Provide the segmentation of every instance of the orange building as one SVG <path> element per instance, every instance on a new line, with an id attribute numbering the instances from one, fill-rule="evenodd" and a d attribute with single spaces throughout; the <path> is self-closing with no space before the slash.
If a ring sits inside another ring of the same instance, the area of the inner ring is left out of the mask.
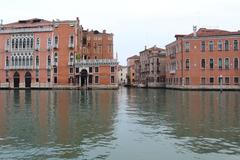
<path id="1" fill-rule="evenodd" d="M 186 35 L 176 35 L 176 40 L 166 46 L 167 53 L 166 66 L 166 84 L 167 88 L 202 89 L 240 89 L 239 82 L 240 75 L 239 66 L 239 62 L 240 54 L 239 49 L 240 35 L 240 31 L 234 32 L 216 29 L 211 29 L 201 28 L 197 31 L 196 25 L 194 26 L 192 34 Z"/>
<path id="2" fill-rule="evenodd" d="M 17 22 L 8 24 L 0 24 L 0 88 L 117 88 L 117 69 L 118 63 L 116 59 L 113 59 L 113 34 L 107 34 L 105 30 L 102 34 L 96 31 L 84 31 L 77 17 L 76 20 L 58 21 L 49 21 L 41 19 L 37 19 L 21 20 Z"/>
<path id="3" fill-rule="evenodd" d="M 137 61 L 141 58 L 137 55 L 133 55 L 135 56 L 132 56 L 128 58 L 127 59 L 127 69 L 128 67 L 127 74 L 127 85 L 131 86 L 135 86 L 136 85 L 135 76 L 135 61 Z"/>

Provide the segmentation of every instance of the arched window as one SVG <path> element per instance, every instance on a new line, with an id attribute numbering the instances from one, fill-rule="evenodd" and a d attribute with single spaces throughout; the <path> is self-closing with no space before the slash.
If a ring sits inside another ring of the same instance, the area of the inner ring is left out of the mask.
<path id="1" fill-rule="evenodd" d="M 54 55 L 54 62 L 56 62 L 57 64 L 58 60 L 58 56 L 56 52 Z"/>
<path id="2" fill-rule="evenodd" d="M 225 46 L 224 44 L 225 48 L 225 51 L 229 51 L 229 41 L 227 40 L 225 40 Z"/>
<path id="3" fill-rule="evenodd" d="M 32 37 L 31 40 L 30 47 L 32 50 L 33 47 L 33 42 L 34 44 L 33 40 L 34 41 Z"/>
<path id="4" fill-rule="evenodd" d="M 14 49 L 15 40 L 13 38 L 12 41 L 12 49 Z"/>
<path id="5" fill-rule="evenodd" d="M 74 60 L 74 56 L 72 52 L 70 54 L 70 62 L 73 62 Z"/>
<path id="6" fill-rule="evenodd" d="M 229 69 L 229 58 L 225 58 L 225 69 Z"/>
<path id="7" fill-rule="evenodd" d="M 32 56 L 30 56 L 30 66 L 32 66 L 32 62 L 33 60 Z"/>
<path id="8" fill-rule="evenodd" d="M 234 58 L 234 69 L 238 69 L 239 67 L 239 65 L 238 58 Z"/>
<path id="9" fill-rule="evenodd" d="M 29 50 L 30 46 L 30 40 L 31 39 L 27 38 L 27 47 Z"/>
<path id="10" fill-rule="evenodd" d="M 16 55 L 15 60 L 15 66 L 18 66 L 18 57 Z"/>
<path id="11" fill-rule="evenodd" d="M 234 40 L 234 51 L 238 51 L 238 40 Z"/>
<path id="12" fill-rule="evenodd" d="M 6 60 L 6 66 L 9 66 L 9 60 L 7 55 Z"/>
<path id="13" fill-rule="evenodd" d="M 40 38 L 37 38 L 36 41 L 36 45 L 35 49 L 38 50 L 40 49 Z"/>
<path id="14" fill-rule="evenodd" d="M 54 48 L 58 48 L 58 36 L 55 36 L 54 39 Z"/>
<path id="15" fill-rule="evenodd" d="M 51 66 L 51 58 L 49 54 L 48 59 L 48 66 Z"/>
<path id="16" fill-rule="evenodd" d="M 29 66 L 29 57 L 27 55 L 26 60 L 26 66 Z"/>
<path id="17" fill-rule="evenodd" d="M 22 64 L 22 60 L 20 55 L 19 60 L 19 66 L 23 65 Z"/>
<path id="18" fill-rule="evenodd" d="M 218 68 L 221 69 L 222 69 L 222 58 L 219 58 L 218 61 Z"/>
<path id="19" fill-rule="evenodd" d="M 18 47 L 18 39 L 16 39 L 15 45 L 15 49 L 19 48 Z"/>
<path id="20" fill-rule="evenodd" d="M 20 37 L 19 44 L 19 48 L 22 49 L 22 39 Z"/>
<path id="21" fill-rule="evenodd" d="M 14 57 L 12 55 L 12 66 L 16 65 L 15 64 L 14 61 Z"/>
<path id="22" fill-rule="evenodd" d="M 23 42 L 23 49 L 27 48 L 26 47 L 26 39 L 24 37 Z"/>
<path id="23" fill-rule="evenodd" d="M 25 62 L 25 56 L 23 56 L 23 61 L 22 65 L 25 66 L 26 62 L 25 64 L 26 60 Z"/>
<path id="24" fill-rule="evenodd" d="M 36 66 L 39 66 L 39 56 L 36 56 Z"/>

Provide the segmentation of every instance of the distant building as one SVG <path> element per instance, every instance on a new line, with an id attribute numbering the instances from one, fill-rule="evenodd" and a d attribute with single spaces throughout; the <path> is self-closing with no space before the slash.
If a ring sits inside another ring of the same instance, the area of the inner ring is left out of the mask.
<path id="1" fill-rule="evenodd" d="M 176 40 L 166 46 L 167 54 L 166 68 L 167 74 L 166 73 L 167 79 L 166 84 L 168 88 L 176 88 L 199 89 L 240 89 L 239 82 L 240 75 L 239 66 L 239 60 L 240 56 L 239 52 L 240 32 L 238 31 L 234 32 L 216 29 L 211 29 L 201 28 L 198 30 L 194 26 L 193 33 L 186 35 L 176 35 Z"/>
<path id="2" fill-rule="evenodd" d="M 128 67 L 126 66 L 119 66 L 118 69 L 118 81 L 119 85 L 122 85 L 123 86 L 127 84 L 127 75 Z"/>
<path id="3" fill-rule="evenodd" d="M 128 69 L 127 74 L 127 85 L 133 86 L 136 85 L 135 80 L 135 61 L 138 60 L 139 60 L 139 56 L 138 55 L 134 55 L 134 56 L 127 58 L 127 65 Z"/>
<path id="4" fill-rule="evenodd" d="M 109 34 L 104 30 L 102 34 L 97 31 L 89 31 L 83 30 L 78 18 L 75 20 L 59 21 L 50 21 L 34 18 L 36 19 L 23 20 L 13 23 L 0 25 L 0 88 L 117 88 L 118 84 L 117 79 L 117 69 L 118 63 L 116 59 L 113 59 L 113 34 Z"/>
<path id="5" fill-rule="evenodd" d="M 138 80 L 140 86 L 145 87 L 165 87 L 165 78 L 166 76 L 165 69 L 166 51 L 163 49 L 154 46 L 151 48 L 145 48 L 145 50 L 141 51 L 140 54 L 140 66 L 137 65 L 138 70 L 140 70 L 140 74 Z"/>

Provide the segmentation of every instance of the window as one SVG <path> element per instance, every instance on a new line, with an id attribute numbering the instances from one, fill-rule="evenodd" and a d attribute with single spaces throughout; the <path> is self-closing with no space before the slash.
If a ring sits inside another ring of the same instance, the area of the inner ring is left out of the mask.
<path id="1" fill-rule="evenodd" d="M 185 42 L 185 52 L 189 52 L 190 50 L 190 43 L 189 42 Z"/>
<path id="2" fill-rule="evenodd" d="M 225 69 L 227 69 L 228 71 L 229 67 L 229 58 L 225 58 Z"/>
<path id="3" fill-rule="evenodd" d="M 201 79 L 201 85 L 205 85 L 206 83 L 206 79 L 207 78 L 203 77 Z"/>
<path id="4" fill-rule="evenodd" d="M 223 78 L 222 77 L 218 77 L 218 83 L 221 84 L 223 83 Z"/>
<path id="5" fill-rule="evenodd" d="M 12 41 L 12 49 L 14 49 L 15 40 L 13 38 Z"/>
<path id="6" fill-rule="evenodd" d="M 236 71 L 239 67 L 238 58 L 234 58 L 234 68 Z"/>
<path id="7" fill-rule="evenodd" d="M 74 57 L 73 53 L 70 53 L 70 62 L 74 62 Z"/>
<path id="8" fill-rule="evenodd" d="M 36 56 L 36 66 L 39 66 L 39 56 Z"/>
<path id="9" fill-rule="evenodd" d="M 234 40 L 234 51 L 238 51 L 238 40 Z"/>
<path id="10" fill-rule="evenodd" d="M 222 50 L 223 44 L 222 46 L 222 41 L 218 41 L 218 51 L 222 51 Z"/>
<path id="11" fill-rule="evenodd" d="M 76 73 L 79 73 L 79 68 L 77 66 L 76 71 Z"/>
<path id="12" fill-rule="evenodd" d="M 23 43 L 21 38 L 19 41 L 19 48 L 22 49 L 23 47 Z"/>
<path id="13" fill-rule="evenodd" d="M 55 36 L 54 39 L 54 48 L 58 48 L 58 36 Z"/>
<path id="14" fill-rule="evenodd" d="M 202 40 L 201 45 L 201 51 L 204 52 L 205 52 L 205 50 L 206 46 L 204 45 L 206 45 L 204 40 L 203 42 Z"/>
<path id="15" fill-rule="evenodd" d="M 214 45 L 213 41 L 210 41 L 209 44 L 209 50 L 211 53 L 214 49 Z"/>
<path id="16" fill-rule="evenodd" d="M 22 59 L 20 55 L 19 60 L 19 66 L 23 65 L 22 64 Z"/>
<path id="17" fill-rule="evenodd" d="M 6 60 L 6 65 L 8 68 L 9 64 L 9 60 L 7 55 Z"/>
<path id="18" fill-rule="evenodd" d="M 222 59 L 220 57 L 218 60 L 218 68 L 221 69 L 222 69 Z"/>
<path id="19" fill-rule="evenodd" d="M 51 46 L 51 38 L 49 37 L 47 41 L 47 49 L 50 50 Z"/>
<path id="20" fill-rule="evenodd" d="M 111 83 L 115 83 L 114 76 L 111 76 Z"/>
<path id="21" fill-rule="evenodd" d="M 70 68 L 70 73 L 73 73 L 73 68 Z"/>
<path id="22" fill-rule="evenodd" d="M 210 81 L 209 79 L 211 85 L 215 84 L 214 83 L 214 77 L 210 77 Z"/>
<path id="23" fill-rule="evenodd" d="M 29 50 L 30 46 L 30 40 L 31 39 L 27 38 L 27 47 Z M 22 44 L 19 45 L 22 46 Z M 21 39 L 20 42 L 21 44 Z"/>
<path id="24" fill-rule="evenodd" d="M 185 84 L 188 85 L 190 84 L 190 78 L 188 77 L 186 77 L 186 80 Z"/>
<path id="25" fill-rule="evenodd" d="M 89 67 L 89 73 L 92 73 L 92 67 Z"/>
<path id="26" fill-rule="evenodd" d="M 238 77 L 234 77 L 234 83 L 237 84 L 239 83 L 239 78 Z"/>
<path id="27" fill-rule="evenodd" d="M 57 67 L 54 67 L 54 74 L 58 73 L 57 72 Z"/>
<path id="28" fill-rule="evenodd" d="M 57 63 L 58 61 L 58 56 L 56 52 L 54 55 L 54 62 Z"/>
<path id="29" fill-rule="evenodd" d="M 205 69 L 205 59 L 202 59 L 201 61 L 201 65 L 202 69 Z"/>
<path id="30" fill-rule="evenodd" d="M 70 44 L 73 45 L 74 43 L 74 38 L 72 34 L 70 37 Z"/>
<path id="31" fill-rule="evenodd" d="M 52 79 L 48 78 L 47 81 L 50 82 L 51 80 Z"/>
<path id="32" fill-rule="evenodd" d="M 226 39 L 224 44 L 225 48 L 225 51 L 229 51 L 229 41 L 227 40 Z"/>
<path id="33" fill-rule="evenodd" d="M 27 48 L 26 47 L 26 39 L 24 37 L 23 42 L 23 49 Z"/>
<path id="34" fill-rule="evenodd" d="M 112 67 L 111 68 L 111 72 L 114 72 L 114 69 L 116 68 Z"/>
<path id="35" fill-rule="evenodd" d="M 31 39 L 30 46 L 31 50 L 33 47 L 33 41 L 34 41 L 32 37 Z"/>
<path id="36" fill-rule="evenodd" d="M 50 77 L 51 75 L 51 70 L 49 68 L 47 71 L 47 77 Z"/>
<path id="37" fill-rule="evenodd" d="M 51 66 L 51 58 L 49 54 L 48 59 L 48 66 Z"/>
<path id="38" fill-rule="evenodd" d="M 214 67 L 214 60 L 212 59 L 210 59 L 210 69 L 213 69 Z"/>
<path id="39" fill-rule="evenodd" d="M 89 75 L 89 84 L 92 84 L 92 80 L 93 76 L 91 75 Z"/>
<path id="40" fill-rule="evenodd" d="M 18 39 L 16 39 L 15 43 L 15 47 L 17 50 L 18 46 Z"/>
<path id="41" fill-rule="evenodd" d="M 37 52 L 40 48 L 40 38 L 37 38 L 36 41 L 36 45 L 35 50 L 37 50 Z"/>
<path id="42" fill-rule="evenodd" d="M 57 83 L 57 77 L 54 77 L 54 83 Z"/>
<path id="43" fill-rule="evenodd" d="M 229 77 L 225 77 L 225 84 L 228 85 L 229 85 L 230 81 Z"/>
<path id="44" fill-rule="evenodd" d="M 99 83 L 99 77 L 97 76 L 95 76 L 95 82 L 96 84 Z"/>
<path id="45" fill-rule="evenodd" d="M 190 60 L 188 59 L 186 59 L 186 69 L 189 70 L 190 66 Z"/>
<path id="46" fill-rule="evenodd" d="M 99 70 L 98 67 L 95 67 L 95 73 L 98 73 Z"/>

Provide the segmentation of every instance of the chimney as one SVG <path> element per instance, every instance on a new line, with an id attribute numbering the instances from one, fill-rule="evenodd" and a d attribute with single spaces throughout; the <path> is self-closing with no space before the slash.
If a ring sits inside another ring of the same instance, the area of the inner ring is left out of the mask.
<path id="1" fill-rule="evenodd" d="M 193 26 L 193 33 L 194 37 L 197 37 L 197 26 Z"/>

